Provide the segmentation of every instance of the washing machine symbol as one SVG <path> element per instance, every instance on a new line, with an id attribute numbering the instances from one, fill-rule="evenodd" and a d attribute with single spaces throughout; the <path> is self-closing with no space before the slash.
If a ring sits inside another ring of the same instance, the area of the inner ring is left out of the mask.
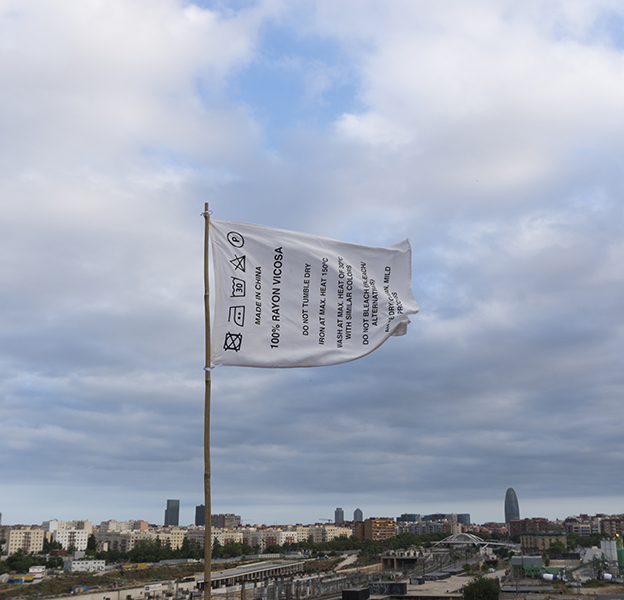
<path id="1" fill-rule="evenodd" d="M 236 277 L 231 277 L 232 281 L 232 292 L 231 297 L 245 297 L 246 288 L 244 280 Z"/>

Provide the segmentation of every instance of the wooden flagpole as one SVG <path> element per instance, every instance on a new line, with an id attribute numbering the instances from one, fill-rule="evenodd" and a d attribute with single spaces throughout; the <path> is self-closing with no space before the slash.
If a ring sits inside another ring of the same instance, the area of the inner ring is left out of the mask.
<path id="1" fill-rule="evenodd" d="M 204 577 L 204 600 L 210 600 L 211 594 L 211 554 L 212 550 L 211 531 L 211 472 L 210 449 L 210 413 L 211 391 L 211 373 L 210 369 L 211 363 L 209 287 L 209 204 L 205 203 L 204 211 L 205 225 L 204 252 L 204 279 L 205 335 L 205 399 L 204 432 L 204 484 L 205 506 L 205 533 L 204 544 L 205 554 Z"/>

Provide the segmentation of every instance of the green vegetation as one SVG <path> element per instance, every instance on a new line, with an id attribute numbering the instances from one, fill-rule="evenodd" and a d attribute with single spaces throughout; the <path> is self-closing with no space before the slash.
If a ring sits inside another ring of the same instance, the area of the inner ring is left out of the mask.
<path id="1" fill-rule="evenodd" d="M 547 551 L 548 555 L 559 554 L 563 554 L 568 552 L 567 546 L 560 541 L 556 541 L 551 543 Z"/>
<path id="2" fill-rule="evenodd" d="M 25 553 L 21 548 L 18 551 L 8 557 L 4 561 L 0 561 L 0 574 L 13 571 L 19 573 L 28 573 L 31 566 L 44 566 L 47 568 L 62 568 L 62 557 L 51 557 L 47 558 L 42 555 L 34 555 Z"/>
<path id="3" fill-rule="evenodd" d="M 579 547 L 594 547 L 592 546 L 600 547 L 600 541 L 603 539 L 609 539 L 610 536 L 606 534 L 601 534 L 597 533 L 590 536 L 581 536 L 573 533 L 567 534 L 567 546 L 572 551 Z"/>
<path id="4" fill-rule="evenodd" d="M 504 559 L 508 558 L 514 555 L 514 552 L 505 547 L 498 547 L 494 552 L 499 558 Z"/>
<path id="5" fill-rule="evenodd" d="M 51 550 L 62 550 L 63 548 L 62 544 L 59 542 L 55 541 L 51 541 L 46 538 L 44 538 L 43 545 L 43 549 L 42 553 L 44 554 L 48 554 Z"/>
<path id="6" fill-rule="evenodd" d="M 477 575 L 470 583 L 463 587 L 462 592 L 464 600 L 498 600 L 500 591 L 500 589 L 497 584 L 493 579 L 486 578 L 481 575 Z"/>
<path id="7" fill-rule="evenodd" d="M 353 536 L 348 538 L 343 537 L 327 542 L 314 543 L 310 541 L 306 541 L 294 544 L 274 545 L 267 547 L 266 553 L 308 552 L 314 556 L 329 556 L 342 551 L 359 550 L 362 557 L 376 557 L 388 550 L 395 550 L 408 549 L 414 547 L 430 547 L 435 542 L 443 539 L 449 535 L 444 533 L 419 535 L 406 533 L 386 540 L 369 540 L 361 541 Z M 229 557 L 257 553 L 257 548 L 253 548 L 240 544 L 229 544 L 222 547 L 214 545 L 212 557 Z"/>
<path id="8" fill-rule="evenodd" d="M 339 538 L 328 542 L 316 543 L 308 542 L 292 545 L 287 544 L 282 547 L 284 551 L 297 549 L 302 550 L 309 550 L 314 554 L 328 554 L 333 551 L 337 552 L 349 550 L 360 550 L 363 555 L 370 556 L 376 556 L 388 550 L 395 550 L 408 549 L 414 547 L 429 547 L 435 542 L 444 539 L 449 534 L 428 534 L 420 535 L 405 533 L 390 539 L 382 540 L 367 540 L 361 541 L 357 538 L 353 536 L 349 538 Z"/>
<path id="9" fill-rule="evenodd" d="M 126 562 L 134 563 L 157 562 L 164 560 L 179 559 L 202 559 L 204 556 L 203 549 L 199 547 L 191 545 L 186 538 L 179 549 L 172 549 L 169 543 L 162 545 L 158 537 L 154 540 L 140 540 L 131 551 L 124 553 L 113 550 L 97 553 L 96 558 L 105 560 L 107 563 Z"/>
<path id="10" fill-rule="evenodd" d="M 248 545 L 240 543 L 230 543 L 223 546 L 216 539 L 212 551 L 212 558 L 234 558 L 236 557 L 254 554 L 258 554 L 258 547 L 252 547 Z M 266 553 L 271 553 L 272 551 L 267 548 Z M 278 548 L 277 553 L 282 551 Z"/>

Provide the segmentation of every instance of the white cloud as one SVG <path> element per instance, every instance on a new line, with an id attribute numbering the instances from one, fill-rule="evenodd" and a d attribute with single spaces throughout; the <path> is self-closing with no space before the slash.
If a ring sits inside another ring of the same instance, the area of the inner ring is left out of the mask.
<path id="1" fill-rule="evenodd" d="M 397 145 L 397 153 L 412 153 L 415 179 L 441 181 L 455 194 L 503 194 L 510 189 L 542 184 L 577 166 L 579 155 L 590 149 L 612 150 L 620 145 L 618 133 L 623 125 L 620 108 L 624 94 L 622 82 L 624 58 L 619 48 L 605 44 L 601 37 L 588 39 L 586 34 L 600 14 L 600 4 L 593 3 L 590 19 L 563 5 L 527 3 L 527 9 L 507 4 L 442 2 L 435 4 L 391 2 L 381 14 L 377 3 L 337 3 L 319 8 L 318 28 L 348 39 L 357 39 L 353 54 L 362 80 L 361 100 L 366 107 L 362 112 L 346 114 L 337 122 L 339 134 L 355 140 Z M 346 11 L 358 14 L 355 24 L 338 16 Z M 408 176 L 401 162 L 393 177 Z M 579 31 L 581 21 L 586 27 Z"/>
<path id="2" fill-rule="evenodd" d="M 393 340 L 362 361 L 334 368 L 285 372 L 217 369 L 213 374 L 213 499 L 220 512 L 244 511 L 244 520 L 313 520 L 343 504 L 378 513 L 493 510 L 490 498 L 500 497 L 500 514 L 481 514 L 481 520 L 501 519 L 504 490 L 513 484 L 521 499 L 567 499 L 605 496 L 605 508 L 623 490 L 611 474 L 621 468 L 622 447 L 617 430 L 621 409 L 622 277 L 621 150 L 622 52 L 606 21 L 623 16 L 614 2 L 355 2 L 257 3 L 239 11 L 211 10 L 176 1 L 5 2 L 0 13 L 0 73 L 5 91 L 0 102 L 0 280 L 0 476 L 10 473 L 15 485 L 0 489 L 5 522 L 77 517 L 48 514 L 14 516 L 33 479 L 50 492 L 50 507 L 65 506 L 65 493 L 55 486 L 78 478 L 83 488 L 108 497 L 104 505 L 78 489 L 76 499 L 100 512 L 87 518 L 145 518 L 160 522 L 166 497 L 181 497 L 184 506 L 201 503 L 203 374 L 202 208 L 205 200 L 223 218 L 295 228 L 364 243 L 389 244 L 409 235 L 413 245 L 415 295 L 422 309 L 405 338 Z M 262 63 L 267 24 L 285 29 L 290 40 L 315 40 L 283 58 L 303 82 L 302 124 L 280 132 L 254 122 L 254 93 L 234 104 L 227 94 L 238 73 Z M 356 86 L 357 97 L 329 129 L 304 122 L 310 105 L 327 103 L 343 77 Z M 311 51 L 326 39 L 346 53 L 336 65 Z M 129 493 L 136 508 L 119 499 L 117 484 Z M 581 483 L 569 474 L 582 467 L 588 474 Z M 265 134 L 276 138 L 271 153 L 263 146 Z"/>

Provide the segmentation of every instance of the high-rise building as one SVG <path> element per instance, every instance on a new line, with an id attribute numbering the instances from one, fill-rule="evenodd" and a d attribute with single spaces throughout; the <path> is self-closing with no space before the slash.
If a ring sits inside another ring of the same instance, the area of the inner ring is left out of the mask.
<path id="1" fill-rule="evenodd" d="M 404 513 L 399 517 L 397 517 L 396 521 L 399 522 L 419 522 L 420 520 L 420 514 L 410 513 Z"/>
<path id="2" fill-rule="evenodd" d="M 164 526 L 179 526 L 179 513 L 180 501 L 173 499 L 167 499 L 167 507 L 165 511 Z"/>
<path id="3" fill-rule="evenodd" d="M 195 526 L 205 526 L 205 505 L 201 504 L 203 505 L 196 506 L 195 513 Z"/>
<path id="4" fill-rule="evenodd" d="M 447 514 L 439 513 L 435 513 L 433 514 L 425 515 L 422 517 L 422 521 L 429 522 L 433 521 L 437 522 L 447 520 L 451 520 L 446 518 L 449 516 Z"/>
<path id="5" fill-rule="evenodd" d="M 363 520 L 363 513 L 361 509 L 357 508 L 356 508 L 354 512 L 353 520 L 357 522 L 362 522 Z"/>
<path id="6" fill-rule="evenodd" d="M 519 505 L 516 493 L 513 488 L 508 488 L 506 492 L 504 505 L 505 519 L 505 523 L 509 524 L 512 519 L 520 519 Z"/>
<path id="7" fill-rule="evenodd" d="M 334 523 L 343 523 L 344 521 L 344 512 L 342 508 L 336 508 L 335 511 Z"/>
<path id="8" fill-rule="evenodd" d="M 461 514 L 457 514 L 457 522 L 463 525 L 470 525 L 471 523 L 470 513 L 463 513 Z"/>

